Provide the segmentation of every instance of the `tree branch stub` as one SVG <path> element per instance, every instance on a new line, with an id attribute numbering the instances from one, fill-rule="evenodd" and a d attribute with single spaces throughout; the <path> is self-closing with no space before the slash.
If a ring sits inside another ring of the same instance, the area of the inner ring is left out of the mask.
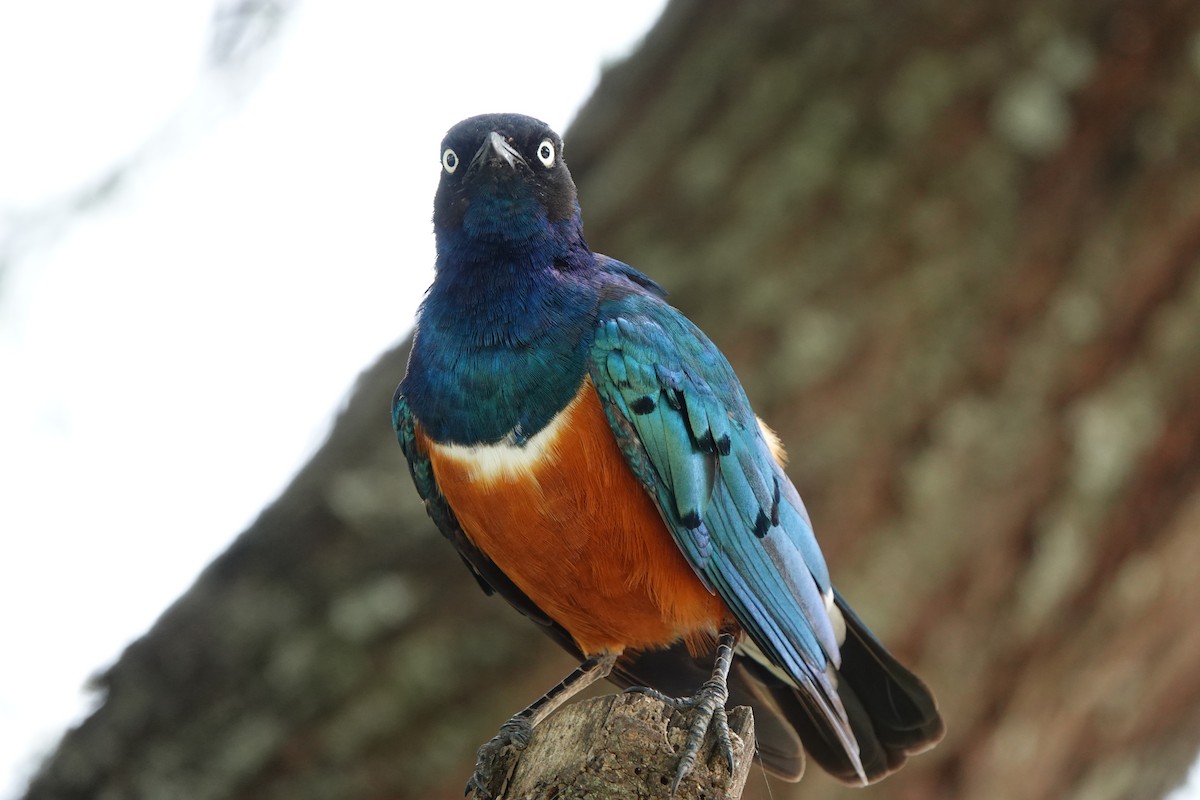
<path id="1" fill-rule="evenodd" d="M 728 712 L 736 759 L 735 770 L 731 775 L 723 758 L 713 751 L 714 737 L 708 736 L 700 759 L 674 795 L 669 794 L 691 718 L 689 712 L 676 712 L 654 698 L 632 693 L 605 696 L 568 705 L 537 725 L 528 747 L 513 756 L 508 783 L 499 800 L 541 800 L 551 798 L 608 798 L 692 800 L 738 800 L 752 768 L 755 742 L 751 709 L 741 706 Z"/>

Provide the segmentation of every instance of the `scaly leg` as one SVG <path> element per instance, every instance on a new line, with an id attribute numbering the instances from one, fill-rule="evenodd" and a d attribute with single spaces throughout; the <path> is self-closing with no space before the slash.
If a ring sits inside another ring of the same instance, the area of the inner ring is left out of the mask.
<path id="1" fill-rule="evenodd" d="M 491 800 L 501 792 L 509 773 L 509 749 L 523 750 L 529 743 L 533 727 L 576 694 L 597 681 L 607 677 L 616 661 L 617 655 L 607 655 L 590 657 L 562 681 L 525 709 L 512 717 L 502 725 L 497 735 L 479 748 L 474 772 L 467 784 L 465 794 L 472 794 L 480 800 Z"/>
<path id="2" fill-rule="evenodd" d="M 732 661 L 735 638 L 732 633 L 725 632 L 720 635 L 716 659 L 711 677 L 690 697 L 674 698 L 645 687 L 631 687 L 628 691 L 646 694 L 678 709 L 694 709 L 695 718 L 690 728 L 671 790 L 672 795 L 676 792 L 682 780 L 691 770 L 698 759 L 701 747 L 711 724 L 717 740 L 717 747 L 724 757 L 731 771 L 735 768 L 733 748 L 729 730 L 725 705 L 728 699 L 727 677 Z"/>

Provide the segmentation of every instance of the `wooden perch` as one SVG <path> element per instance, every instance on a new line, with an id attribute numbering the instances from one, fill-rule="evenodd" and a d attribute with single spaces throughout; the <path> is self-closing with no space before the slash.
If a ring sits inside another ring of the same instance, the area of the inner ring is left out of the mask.
<path id="1" fill-rule="evenodd" d="M 752 712 L 746 706 L 730 710 L 728 719 L 736 756 L 736 769 L 731 775 L 723 759 L 713 755 L 711 734 L 695 767 L 672 797 L 670 788 L 691 717 L 686 713 L 675 713 L 658 700 L 639 694 L 616 694 L 570 704 L 536 726 L 528 748 L 514 755 L 508 782 L 498 797 L 502 800 L 542 800 L 546 798 L 609 798 L 693 800 L 734 800 L 740 798 L 752 765 L 755 743 Z"/>

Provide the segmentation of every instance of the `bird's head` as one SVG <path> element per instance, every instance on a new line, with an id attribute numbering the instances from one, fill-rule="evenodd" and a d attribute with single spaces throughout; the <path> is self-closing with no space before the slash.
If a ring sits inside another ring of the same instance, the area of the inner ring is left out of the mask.
<path id="1" fill-rule="evenodd" d="M 441 179 L 435 198 L 434 223 L 437 234 L 462 233 L 476 241 L 524 242 L 546 232 L 578 217 L 576 189 L 563 158 L 563 139 L 542 121 L 520 114 L 487 114 L 467 118 L 450 129 L 441 144 Z"/>

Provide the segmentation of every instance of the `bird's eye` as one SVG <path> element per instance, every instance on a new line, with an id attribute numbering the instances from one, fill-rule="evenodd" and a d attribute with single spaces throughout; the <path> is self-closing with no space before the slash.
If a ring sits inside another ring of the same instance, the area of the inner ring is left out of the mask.
<path id="1" fill-rule="evenodd" d="M 536 152 L 538 158 L 544 166 L 548 168 L 553 166 L 555 161 L 555 151 L 553 143 L 549 139 L 545 139 L 539 145 Z"/>
<path id="2" fill-rule="evenodd" d="M 458 156 L 452 148 L 446 148 L 442 156 L 441 162 L 444 169 L 447 174 L 453 174 L 458 166 L 459 162 Z"/>

